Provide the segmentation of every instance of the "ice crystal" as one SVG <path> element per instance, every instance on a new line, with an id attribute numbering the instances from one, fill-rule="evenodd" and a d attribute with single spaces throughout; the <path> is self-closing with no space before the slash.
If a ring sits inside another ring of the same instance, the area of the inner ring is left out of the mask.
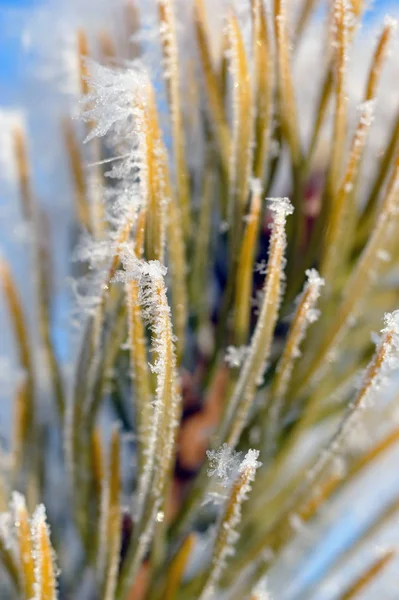
<path id="1" fill-rule="evenodd" d="M 240 461 L 241 453 L 233 451 L 226 443 L 216 450 L 207 450 L 207 455 L 209 463 L 208 474 L 209 477 L 216 477 L 223 487 L 227 487 L 230 485 L 236 476 L 240 468 Z"/>
<path id="2" fill-rule="evenodd" d="M 88 68 L 90 75 L 88 80 L 90 89 L 89 93 L 84 99 L 85 109 L 82 114 L 82 118 L 88 122 L 92 121 L 97 123 L 85 140 L 89 141 L 98 136 L 103 137 L 112 129 L 118 134 L 126 138 L 127 131 L 125 126 L 141 115 L 139 105 L 144 103 L 146 98 L 146 89 L 148 85 L 148 80 L 143 70 L 138 67 L 125 69 L 110 68 L 88 60 Z"/>
<path id="3" fill-rule="evenodd" d="M 228 365 L 232 368 L 237 368 L 241 366 L 244 360 L 248 350 L 249 349 L 245 346 L 236 347 L 232 346 L 228 346 L 226 350 L 225 360 Z"/>

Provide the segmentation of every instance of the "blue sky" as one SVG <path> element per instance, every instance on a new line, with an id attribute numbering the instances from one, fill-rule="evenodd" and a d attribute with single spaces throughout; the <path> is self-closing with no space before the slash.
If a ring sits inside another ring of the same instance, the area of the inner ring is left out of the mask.
<path id="1" fill-rule="evenodd" d="M 7 102 L 7 95 L 11 92 L 10 88 L 18 84 L 21 74 L 21 44 L 16 31 L 11 28 L 10 23 L 12 16 L 16 9 L 31 5 L 36 0 L 0 0 L 0 82 L 2 97 L 0 104 Z M 3 97 L 6 93 L 6 98 Z"/>
<path id="2" fill-rule="evenodd" d="M 24 68 L 24 58 L 21 46 L 21 41 L 18 35 L 18 28 L 17 21 L 13 17 L 20 9 L 40 3 L 41 0 L 0 0 L 0 105 L 9 104 L 13 102 L 16 93 L 23 78 Z M 371 20 L 379 13 L 391 10 L 399 13 L 399 0 L 374 0 L 373 9 L 368 13 L 367 20 Z M 67 2 L 69 0 L 58 0 L 61 7 L 63 2 Z M 11 22 L 16 23 L 11 27 Z"/>
<path id="3" fill-rule="evenodd" d="M 39 3 L 39 0 L 0 0 L 0 105 L 8 104 L 12 104 L 15 98 L 15 94 L 20 85 L 24 75 L 24 57 L 22 51 L 21 41 L 18 29 L 18 13 L 25 8 Z"/>

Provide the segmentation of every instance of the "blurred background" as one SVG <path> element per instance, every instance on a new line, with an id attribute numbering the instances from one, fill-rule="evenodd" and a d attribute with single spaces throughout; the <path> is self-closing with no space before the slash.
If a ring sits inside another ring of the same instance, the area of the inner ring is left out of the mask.
<path id="1" fill-rule="evenodd" d="M 28 132 L 29 153 L 33 187 L 47 218 L 48 240 L 51 254 L 54 300 L 52 319 L 54 340 L 56 352 L 66 372 L 73 357 L 70 324 L 72 293 L 68 278 L 71 267 L 71 253 L 76 241 L 73 219 L 72 192 L 62 136 L 62 121 L 79 113 L 79 84 L 76 45 L 76 33 L 82 26 L 89 35 L 105 29 L 115 32 L 124 25 L 114 8 L 127 3 L 120 0 L 0 0 L 0 252 L 11 264 L 28 316 L 31 292 L 30 260 L 24 242 L 29 234 L 21 223 L 12 152 L 11 133 L 13 125 L 22 123 Z M 349 498 L 343 498 L 343 513 L 347 513 L 341 528 L 335 528 L 311 558 L 307 572 L 301 566 L 301 579 L 308 583 L 323 570 L 323 565 L 349 541 L 371 516 L 370 506 L 378 507 L 377 499 L 370 497 L 368 503 L 347 512 Z M 354 75 L 351 81 L 352 105 L 356 107 L 361 92 L 363 77 L 373 45 L 377 21 L 379 27 L 384 13 L 399 17 L 399 0 L 376 0 L 368 8 L 354 53 L 353 67 Z M 12 335 L 4 316 L 4 308 L 0 297 L 0 437 L 6 441 L 10 406 L 15 384 L 15 358 L 12 352 Z M 296 67 L 296 77 L 302 78 L 300 106 L 304 106 L 302 132 L 306 136 L 306 116 L 311 110 L 312 91 L 317 77 L 311 62 L 320 59 L 314 49 L 318 40 L 306 36 Z M 397 107 L 397 87 L 399 80 L 397 44 L 396 57 L 384 78 L 389 84 L 382 89 L 381 111 L 383 118 L 377 126 L 374 152 L 378 154 L 379 132 L 383 136 Z M 392 484 L 381 479 L 378 491 L 380 500 L 392 493 Z M 370 478 L 362 483 L 361 497 L 370 494 Z M 296 582 L 294 573 L 287 598 L 294 594 Z M 390 457 L 386 467 L 391 469 L 396 457 Z M 29 324 L 35 336 L 34 322 Z"/>

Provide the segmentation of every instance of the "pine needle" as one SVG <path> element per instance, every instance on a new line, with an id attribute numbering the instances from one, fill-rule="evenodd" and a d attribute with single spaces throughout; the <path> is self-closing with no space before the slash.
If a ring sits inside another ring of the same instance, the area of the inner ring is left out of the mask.
<path id="1" fill-rule="evenodd" d="M 227 34 L 230 62 L 230 71 L 232 79 L 232 134 L 230 151 L 231 151 L 229 166 L 229 198 L 228 213 L 233 245 L 242 228 L 242 220 L 248 199 L 249 189 L 249 184 L 252 168 L 254 121 L 255 116 L 254 111 L 253 96 L 247 57 L 241 31 L 234 13 L 230 11 L 227 22 Z"/>
<path id="2" fill-rule="evenodd" d="M 322 275 L 326 280 L 329 287 L 332 288 L 337 277 L 337 272 L 345 258 L 342 248 L 342 243 L 348 232 L 347 227 L 350 199 L 357 181 L 359 170 L 367 140 L 368 133 L 373 120 L 374 102 L 370 100 L 362 105 L 358 125 L 353 140 L 343 180 L 336 194 L 331 199 L 331 206 L 327 220 L 325 236 L 323 242 L 323 251 L 320 270 Z"/>
<path id="3" fill-rule="evenodd" d="M 128 330 L 131 368 L 134 386 L 135 415 L 137 422 L 138 450 L 138 461 L 139 469 L 144 468 L 146 442 L 146 438 L 151 425 L 151 406 L 152 396 L 150 374 L 147 359 L 147 348 L 144 325 L 139 302 L 139 287 L 137 281 L 133 281 L 126 283 L 126 299 L 128 310 Z"/>
<path id="4" fill-rule="evenodd" d="M 166 221 L 166 227 L 168 243 L 167 249 L 169 261 L 169 266 L 171 277 L 172 299 L 172 312 L 174 329 L 177 337 L 176 344 L 177 363 L 180 364 L 184 355 L 187 321 L 188 323 L 188 302 L 187 279 L 187 267 L 186 262 L 182 218 L 180 211 L 175 198 L 170 196 L 167 208 Z"/>
<path id="5" fill-rule="evenodd" d="M 208 103 L 208 109 L 210 113 L 211 122 L 215 132 L 215 136 L 218 146 L 223 167 L 226 174 L 229 172 L 229 157 L 231 156 L 230 147 L 231 142 L 229 129 L 227 123 L 224 109 L 223 98 L 220 92 L 220 87 L 212 62 L 211 53 L 210 53 L 203 0 L 195 0 L 195 25 L 200 59 Z"/>
<path id="6" fill-rule="evenodd" d="M 367 101 L 375 99 L 377 95 L 377 91 L 381 76 L 382 70 L 385 64 L 392 38 L 396 30 L 397 24 L 396 20 L 390 17 L 385 18 L 384 26 L 377 43 L 372 60 L 369 71 L 365 94 L 365 101 Z"/>
<path id="7" fill-rule="evenodd" d="M 24 462 L 28 453 L 32 413 L 32 408 L 30 405 L 31 398 L 28 386 L 28 379 L 25 375 L 19 383 L 16 392 L 14 404 L 14 425 L 13 448 L 13 466 L 14 480 L 17 481 L 23 468 Z"/>
<path id="8" fill-rule="evenodd" d="M 32 537 L 35 549 L 35 576 L 36 580 L 35 587 L 35 597 L 38 600 L 56 600 L 56 586 L 53 551 L 51 546 L 49 529 L 46 520 L 45 508 L 41 505 L 36 510 L 32 518 Z"/>
<path id="9" fill-rule="evenodd" d="M 388 549 L 381 556 L 374 560 L 372 564 L 362 573 L 340 597 L 340 600 L 351 600 L 356 597 L 360 597 L 359 595 L 364 593 L 367 589 L 381 573 L 391 561 L 395 558 L 397 553 L 395 549 Z"/>
<path id="10" fill-rule="evenodd" d="M 342 168 L 345 154 L 346 144 L 347 116 L 347 92 L 346 87 L 348 54 L 349 46 L 349 9 L 344 0 L 335 0 L 333 6 L 333 15 L 335 31 L 334 83 L 335 103 L 334 119 L 331 146 L 331 152 L 327 186 L 328 198 L 335 196 L 340 181 L 342 176 Z"/>
<path id="11" fill-rule="evenodd" d="M 356 250 L 362 249 L 366 243 L 371 232 L 375 222 L 378 217 L 378 213 L 380 208 L 379 204 L 381 193 L 390 170 L 392 168 L 399 145 L 399 115 L 395 120 L 392 128 L 392 132 L 383 155 L 379 163 L 374 181 L 370 188 L 370 192 L 367 199 L 364 210 L 361 216 L 356 234 Z"/>
<path id="12" fill-rule="evenodd" d="M 21 569 L 22 586 L 25 600 L 30 600 L 35 597 L 36 578 L 34 556 L 29 517 L 24 498 L 20 494 L 14 493 L 12 502 L 13 510 L 13 516 L 15 521 Z"/>
<path id="13" fill-rule="evenodd" d="M 159 263 L 140 263 L 133 257 L 133 271 L 130 277 L 140 282 L 140 300 L 145 319 L 152 332 L 152 349 L 156 358 L 152 368 L 157 378 L 157 387 L 153 405 L 150 430 L 147 435 L 145 452 L 146 462 L 138 480 L 138 497 L 136 521 L 139 525 L 134 535 L 138 545 L 131 544 L 123 566 L 116 597 L 123 598 L 132 584 L 151 542 L 151 538 L 157 522 L 162 522 L 164 517 L 166 492 L 173 462 L 177 430 L 180 418 L 181 406 L 180 390 L 177 382 L 176 363 L 172 326 L 164 279 L 164 271 Z M 127 256 L 125 268 L 129 269 L 130 260 Z"/>
<path id="14" fill-rule="evenodd" d="M 382 330 L 382 336 L 374 355 L 367 368 L 362 380 L 362 384 L 343 418 L 330 443 L 319 453 L 319 457 L 307 474 L 306 480 L 290 498 L 288 506 L 282 515 L 268 532 L 253 544 L 252 548 L 244 560 L 246 565 L 259 557 L 264 548 L 270 548 L 275 552 L 279 552 L 292 537 L 293 533 L 292 521 L 294 517 L 301 522 L 308 521 L 322 505 L 325 497 L 322 493 L 320 487 L 322 477 L 335 457 L 341 454 L 348 436 L 361 411 L 371 402 L 373 394 L 380 384 L 387 371 L 392 365 L 399 349 L 398 338 L 398 326 L 397 321 L 399 313 L 385 315 L 385 326 Z M 327 481 L 326 496 L 330 493 L 331 483 L 335 488 L 335 481 Z M 273 467 L 276 469 L 277 463 Z"/>
<path id="15" fill-rule="evenodd" d="M 87 96 L 89 89 L 88 81 L 89 75 L 87 65 L 87 60 L 89 56 L 88 40 L 86 33 L 83 29 L 79 29 L 77 33 L 77 48 L 79 64 L 79 75 L 81 92 L 82 96 Z"/>
<path id="16" fill-rule="evenodd" d="M 75 211 L 81 226 L 90 231 L 90 218 L 87 194 L 87 187 L 82 158 L 80 154 L 79 146 L 77 142 L 74 130 L 69 119 L 64 119 L 62 124 L 65 143 L 71 171 L 73 177 L 75 193 L 74 195 L 75 201 Z"/>
<path id="17" fill-rule="evenodd" d="M 62 419 L 64 413 L 65 403 L 62 377 L 51 337 L 49 297 L 50 281 L 49 265 L 45 243 L 41 240 L 44 233 L 43 220 L 35 200 L 31 184 L 29 163 L 25 133 L 22 129 L 17 128 L 14 132 L 15 150 L 15 158 L 17 169 L 20 192 L 21 207 L 24 218 L 31 228 L 33 235 L 33 267 L 35 275 L 34 283 L 37 300 L 37 313 L 41 342 L 44 349 L 59 414 Z"/>
<path id="18" fill-rule="evenodd" d="M 105 476 L 103 462 L 102 443 L 100 429 L 97 427 L 93 429 L 91 440 L 92 440 L 91 447 L 91 457 L 93 481 L 94 484 L 97 501 L 99 501 L 101 494 L 101 490 L 103 486 L 104 474 Z"/>
<path id="19" fill-rule="evenodd" d="M 120 438 L 118 429 L 114 428 L 111 438 L 110 454 L 108 474 L 108 479 L 109 491 L 108 495 L 109 503 L 106 513 L 107 517 L 107 537 L 104 541 L 107 548 L 107 560 L 105 574 L 105 579 L 103 600 L 113 600 L 115 596 L 120 558 L 121 532 L 121 519 L 120 496 L 121 477 L 120 454 Z"/>
<path id="20" fill-rule="evenodd" d="M 235 447 L 242 432 L 247 422 L 248 416 L 257 388 L 261 382 L 270 351 L 273 333 L 277 320 L 283 276 L 284 254 L 286 244 L 285 231 L 286 217 L 294 212 L 288 199 L 273 199 L 272 209 L 274 218 L 269 253 L 269 258 L 264 287 L 263 299 L 257 323 L 251 342 L 247 358 L 241 370 L 240 375 L 234 390 L 227 404 L 226 412 L 219 430 L 218 435 L 220 442 L 225 441 L 231 448 Z"/>
<path id="21" fill-rule="evenodd" d="M 23 312 L 19 295 L 8 264 L 4 259 L 0 259 L 0 279 L 12 324 L 19 355 L 20 366 L 24 369 L 27 379 L 27 386 L 29 393 L 29 400 L 32 404 L 33 390 L 33 380 L 34 382 L 32 359 L 30 345 L 28 338 L 28 330 Z M 33 407 L 31 406 L 29 412 L 31 413 Z"/>
<path id="22" fill-rule="evenodd" d="M 21 580 L 20 568 L 16 561 L 13 553 L 9 547 L 9 541 L 1 531 L 0 536 L 0 560 L 1 566 L 7 574 L 17 592 L 20 592 Z"/>
<path id="23" fill-rule="evenodd" d="M 391 176 L 378 218 L 368 243 L 357 261 L 350 278 L 344 290 L 342 300 L 324 336 L 312 363 L 306 372 L 301 374 L 300 387 L 295 389 L 299 397 L 303 391 L 314 378 L 322 367 L 326 366 L 325 359 L 337 346 L 347 332 L 348 319 L 355 315 L 368 290 L 374 283 L 380 262 L 383 257 L 381 253 L 387 246 L 395 231 L 398 210 L 399 162 L 399 153 L 396 158 L 396 164 Z"/>
<path id="24" fill-rule="evenodd" d="M 302 159 L 298 121 L 296 105 L 290 62 L 290 42 L 288 34 L 288 30 L 286 0 L 276 0 L 274 6 L 274 20 L 276 41 L 277 63 L 277 83 L 280 121 L 284 136 L 289 146 L 292 163 L 295 171 L 299 169 Z"/>
<path id="25" fill-rule="evenodd" d="M 274 94 L 274 67 L 268 28 L 267 16 L 263 3 L 258 0 L 252 0 L 252 8 L 254 35 L 253 43 L 254 81 L 253 87 L 254 91 L 255 113 L 256 117 L 255 124 L 255 141 L 253 173 L 255 178 L 264 181 L 267 170 L 267 162 L 271 139 L 272 125 L 273 98 Z"/>
<path id="26" fill-rule="evenodd" d="M 269 452 L 273 449 L 278 433 L 278 426 L 280 417 L 286 407 L 286 397 L 295 361 L 300 355 L 300 346 L 306 334 L 307 328 L 318 318 L 319 314 L 316 310 L 315 306 L 320 294 L 324 281 L 314 269 L 306 272 L 307 280 L 304 289 L 297 302 L 297 306 L 287 337 L 283 352 L 277 364 L 267 403 L 268 409 L 268 418 L 266 430 L 266 441 Z"/>
<path id="27" fill-rule="evenodd" d="M 189 186 L 187 166 L 185 157 L 186 143 L 184 134 L 183 119 L 181 104 L 180 77 L 180 67 L 176 27 L 176 9 L 174 0 L 157 0 L 158 4 L 160 27 L 160 36 L 164 60 L 164 75 L 167 85 L 172 130 L 173 150 L 176 174 L 177 192 L 185 234 L 189 234 L 191 226 Z"/>
<path id="28" fill-rule="evenodd" d="M 308 23 L 312 13 L 317 5 L 319 0 L 303 0 L 299 16 L 295 26 L 295 37 L 294 35 L 295 42 L 296 47 L 301 40 L 304 31 Z"/>
<path id="29" fill-rule="evenodd" d="M 174 558 L 169 570 L 164 593 L 163 600 L 174 600 L 181 584 L 182 578 L 195 543 L 196 539 L 196 535 L 193 533 L 186 538 Z"/>
<path id="30" fill-rule="evenodd" d="M 161 138 L 155 102 L 154 91 L 150 85 L 148 85 L 147 96 L 147 103 L 146 107 L 142 107 L 144 119 L 144 129 L 146 152 L 146 185 L 148 192 L 146 226 L 146 255 L 149 260 L 157 260 L 164 262 L 166 216 L 166 202 L 168 201 L 167 178 L 167 168 L 165 154 Z"/>
<path id="31" fill-rule="evenodd" d="M 234 342 L 237 347 L 247 343 L 250 323 L 250 315 L 252 290 L 253 268 L 261 214 L 261 185 L 259 181 L 252 181 L 252 194 L 250 211 L 246 217 L 245 230 L 243 236 L 239 258 L 236 281 L 234 316 L 234 332 L 235 338 Z"/>
<path id="32" fill-rule="evenodd" d="M 199 595 L 199 600 L 207 600 L 211 598 L 215 595 L 215 588 L 219 581 L 226 564 L 227 558 L 234 553 L 234 547 L 238 538 L 236 529 L 240 522 L 242 517 L 241 512 L 243 502 L 247 499 L 247 495 L 251 488 L 251 482 L 255 480 L 256 469 L 262 464 L 257 461 L 260 452 L 253 450 L 249 450 L 239 468 L 239 472 L 236 479 L 233 484 L 226 506 L 218 527 L 213 553 L 211 559 L 211 565 L 204 578 L 205 582 Z"/>

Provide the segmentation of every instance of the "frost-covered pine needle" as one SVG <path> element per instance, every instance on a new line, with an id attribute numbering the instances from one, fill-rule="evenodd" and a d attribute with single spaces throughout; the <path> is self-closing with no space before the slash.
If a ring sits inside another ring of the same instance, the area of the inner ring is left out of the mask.
<path id="1" fill-rule="evenodd" d="M 262 304 L 258 319 L 256 328 L 253 334 L 246 359 L 241 369 L 240 375 L 232 395 L 227 404 L 227 408 L 221 429 L 220 436 L 231 448 L 235 447 L 247 421 L 249 409 L 257 386 L 261 385 L 261 380 L 269 355 L 272 337 L 278 314 L 281 296 L 281 290 L 284 277 L 284 255 L 286 243 L 285 225 L 287 217 L 293 213 L 292 205 L 287 198 L 279 198 L 270 200 L 270 209 L 273 215 L 272 232 L 270 241 L 269 258 L 265 280 Z"/>
<path id="2" fill-rule="evenodd" d="M 256 470 L 262 465 L 258 460 L 259 452 L 255 450 L 249 450 L 243 460 L 236 469 L 236 473 L 228 474 L 232 478 L 231 489 L 217 531 L 214 549 L 211 559 L 211 565 L 205 579 L 204 585 L 199 597 L 200 600 L 206 600 L 217 595 L 216 588 L 223 571 L 226 567 L 228 557 L 234 554 L 234 547 L 238 539 L 238 534 L 236 530 L 242 518 L 241 513 L 243 504 L 247 498 L 247 496 L 251 489 L 251 484 L 255 478 Z M 226 465 L 223 451 L 217 459 L 216 472 L 228 473 L 231 469 L 230 462 L 231 458 L 229 458 Z"/>
<path id="3" fill-rule="evenodd" d="M 8 199 L 1 207 L 2 241 L 0 268 L 2 335 L 0 347 L 1 433 L 0 466 L 0 591 L 1 599 L 204 600 L 221 597 L 226 600 L 321 597 L 331 583 L 342 598 L 394 595 L 395 522 L 399 509 L 393 474 L 399 438 L 394 383 L 398 373 L 399 157 L 396 20 L 386 17 L 371 46 L 369 20 L 360 28 L 365 6 L 362 0 L 302 1 L 296 6 L 277 0 L 270 8 L 261 0 L 84 0 L 51 3 L 20 13 L 19 36 L 29 62 L 21 106 L 1 110 L 0 193 Z M 350 500 L 353 529 L 348 532 L 340 511 Z M 342 545 L 333 549 L 328 540 L 342 539 Z M 389 550 L 376 555 L 377 545 Z"/>

